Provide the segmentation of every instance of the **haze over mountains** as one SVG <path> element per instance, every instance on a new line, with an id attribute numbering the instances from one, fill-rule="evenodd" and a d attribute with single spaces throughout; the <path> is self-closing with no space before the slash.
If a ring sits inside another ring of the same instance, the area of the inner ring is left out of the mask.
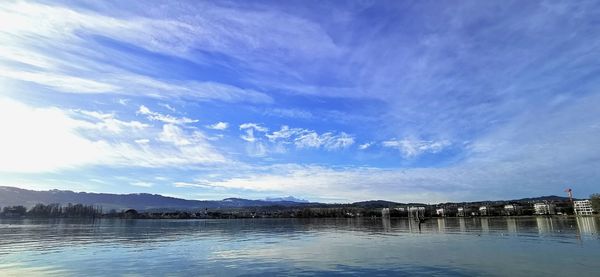
<path id="1" fill-rule="evenodd" d="M 311 202 L 291 196 L 266 198 L 265 200 L 253 200 L 237 198 L 228 198 L 221 200 L 189 200 L 153 194 L 140 193 L 136 194 L 118 194 L 77 192 L 62 190 L 36 191 L 7 186 L 0 186 L 0 207 L 21 205 L 29 207 L 39 203 L 44 204 L 58 203 L 64 205 L 69 203 L 100 206 L 106 211 L 113 209 L 119 210 L 124 209 L 149 210 L 154 209 L 179 209 L 183 210 L 204 209 L 218 209 L 275 206 L 315 206 L 328 204 Z M 350 205 L 375 208 L 380 207 L 386 207 L 401 204 L 396 202 L 380 200 L 365 201 L 350 203 Z M 541 196 L 543 197 L 528 198 L 505 201 L 522 202 L 540 201 L 544 200 L 553 201 L 565 201 L 569 198 L 557 196 Z"/>

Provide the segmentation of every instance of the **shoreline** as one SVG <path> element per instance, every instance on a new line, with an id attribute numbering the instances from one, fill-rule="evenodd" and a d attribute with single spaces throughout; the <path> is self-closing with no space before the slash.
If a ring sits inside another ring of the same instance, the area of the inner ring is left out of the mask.
<path id="1" fill-rule="evenodd" d="M 207 217 L 203 218 L 194 218 L 148 217 L 133 217 L 129 218 L 125 217 L 35 217 L 25 216 L 23 217 L 0 217 L 0 220 L 42 220 L 47 219 L 55 220 L 59 219 L 72 220 L 150 220 L 245 220 L 280 219 L 297 219 L 301 220 L 320 219 L 344 219 L 346 220 L 353 219 L 357 220 L 362 219 L 374 220 L 389 219 L 391 220 L 404 219 L 410 220 L 410 217 L 332 217 L 232 217 L 228 218 L 224 217 L 219 217 L 211 218 Z M 499 219 L 522 218 L 600 218 L 600 214 L 594 215 L 542 215 L 500 216 L 478 216 L 460 217 L 456 216 L 450 217 L 426 217 L 425 221 L 436 219 Z"/>

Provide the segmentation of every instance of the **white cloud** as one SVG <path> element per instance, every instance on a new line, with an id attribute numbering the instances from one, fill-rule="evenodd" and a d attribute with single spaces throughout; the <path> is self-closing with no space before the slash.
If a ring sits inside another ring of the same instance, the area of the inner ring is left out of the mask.
<path id="1" fill-rule="evenodd" d="M 149 125 L 142 123 L 138 121 L 123 121 L 116 118 L 115 114 L 109 113 L 104 113 L 96 111 L 77 110 L 74 112 L 77 112 L 92 119 L 99 120 L 95 124 L 90 126 L 90 128 L 95 129 L 102 131 L 106 131 L 114 133 L 119 134 L 126 130 L 135 132 L 143 130 L 149 127 Z"/>
<path id="2" fill-rule="evenodd" d="M 336 169 L 312 165 L 276 165 L 268 168 L 262 173 L 249 174 L 245 176 L 210 182 L 211 186 L 233 189 L 241 189 L 266 193 L 281 193 L 305 195 L 315 199 L 322 199 L 331 198 L 346 201 L 359 201 L 367 199 L 386 199 L 398 201 L 443 201 L 457 197 L 460 192 L 468 187 L 458 183 L 450 184 L 446 181 L 447 186 L 441 191 L 436 191 L 435 187 L 446 178 L 450 178 L 451 182 L 455 182 L 452 177 L 457 174 L 451 170 L 417 169 L 407 171 L 370 168 L 346 168 Z M 450 188 L 454 192 L 448 192 Z"/>
<path id="3" fill-rule="evenodd" d="M 369 142 L 359 145 L 359 147 L 357 147 L 361 150 L 365 150 L 372 146 L 375 143 L 371 142 Z"/>
<path id="4" fill-rule="evenodd" d="M 208 188 L 213 189 L 216 187 L 198 182 L 194 183 L 186 182 L 174 182 L 173 185 L 174 187 L 179 188 Z"/>
<path id="5" fill-rule="evenodd" d="M 9 99 L 0 98 L 0 109 L 3 115 L 0 119 L 0 127 L 1 131 L 0 140 L 0 171 L 9 172 L 40 172 L 91 164 L 108 162 L 111 158 L 107 151 L 108 145 L 106 141 L 91 141 L 80 136 L 76 129 L 83 125 L 80 121 L 73 119 L 60 109 L 54 108 L 34 108 Z"/>
<path id="6" fill-rule="evenodd" d="M 265 127 L 260 124 L 254 123 L 244 123 L 239 126 L 240 131 L 241 130 L 245 130 L 245 134 L 239 137 L 246 141 L 251 143 L 255 142 L 260 139 L 255 136 L 254 131 L 261 132 L 267 132 L 268 128 Z M 258 148 L 263 149 L 263 146 Z M 263 153 L 263 150 L 258 152 Z"/>
<path id="7" fill-rule="evenodd" d="M 146 145 L 151 142 L 150 141 L 149 139 L 135 139 L 137 140 L 133 140 L 138 144 L 142 145 Z"/>
<path id="8" fill-rule="evenodd" d="M 0 8 L 0 38 L 3 42 L 0 52 L 0 58 L 20 64 L 0 67 L 0 76 L 13 79 L 34 83 L 52 88 L 57 91 L 71 93 L 105 93 L 158 98 L 186 98 L 216 100 L 232 102 L 239 101 L 259 103 L 273 102 L 267 94 L 250 89 L 214 82 L 202 82 L 187 80 L 168 80 L 137 74 L 124 67 L 119 68 L 113 59 L 122 59 L 137 63 L 141 67 L 146 66 L 145 60 L 117 52 L 106 53 L 106 49 L 96 42 L 87 40 L 91 36 L 103 36 L 147 48 L 149 50 L 178 56 L 182 53 L 174 50 L 179 47 L 165 47 L 180 35 L 193 35 L 184 30 L 190 27 L 194 29 L 198 28 L 182 22 L 136 17 L 125 19 L 103 15 L 89 11 L 83 11 L 63 7 L 21 2 L 3 4 Z M 182 40 L 173 45 L 182 46 Z"/>
<path id="9" fill-rule="evenodd" d="M 229 127 L 229 123 L 225 122 L 217 122 L 217 123 L 210 125 L 206 126 L 207 128 L 215 130 L 225 130 Z"/>
<path id="10" fill-rule="evenodd" d="M 261 141 L 252 140 L 248 140 L 244 139 L 249 142 L 250 142 L 246 147 L 246 153 L 251 156 L 256 157 L 262 157 L 266 156 L 269 151 L 266 145 Z"/>
<path id="11" fill-rule="evenodd" d="M 385 147 L 394 148 L 400 150 L 404 156 L 409 158 L 418 156 L 424 153 L 437 153 L 441 151 L 452 144 L 448 140 L 431 141 L 412 139 L 404 138 L 406 139 L 398 140 L 395 139 L 391 140 L 383 141 L 382 144 Z"/>
<path id="12" fill-rule="evenodd" d="M 125 19 L 108 16 L 93 12 L 32 3 L 18 2 L 4 5 L 2 26 L 11 26 L 0 29 L 11 33 L 32 32 L 51 37 L 66 38 L 75 36 L 76 31 L 86 31 L 112 37 L 137 45 L 151 51 L 187 58 L 191 58 L 191 52 L 198 50 L 217 52 L 243 59 L 249 59 L 243 55 L 249 51 L 270 51 L 284 58 L 313 55 L 317 56 L 330 55 L 337 48 L 325 31 L 317 24 L 296 16 L 271 10 L 259 9 L 245 10 L 208 3 L 189 5 L 185 8 L 191 16 L 185 17 L 180 20 L 143 17 L 138 16 Z M 268 38 L 261 35 L 269 32 Z M 169 14 L 167 10 L 160 14 Z"/>
<path id="13" fill-rule="evenodd" d="M 342 131 L 339 135 L 335 135 L 332 133 L 327 132 L 329 133 L 327 133 L 322 134 L 320 139 L 322 142 L 324 148 L 330 150 L 335 150 L 339 149 L 346 148 L 354 144 L 355 140 L 354 137 L 343 132 Z"/>
<path id="14" fill-rule="evenodd" d="M 249 156 L 258 157 L 262 157 L 266 156 L 269 151 L 266 145 L 262 142 L 262 138 L 256 136 L 255 131 L 259 133 L 263 133 L 268 132 L 268 128 L 265 127 L 260 124 L 254 123 L 244 123 L 239 126 L 239 130 L 244 130 L 245 134 L 241 135 L 240 138 L 247 142 L 246 148 L 246 152 Z"/>
<path id="15" fill-rule="evenodd" d="M 284 143 L 291 143 L 289 139 L 298 134 L 302 133 L 304 130 L 300 128 L 294 128 L 290 129 L 288 125 L 283 125 L 279 131 L 274 131 L 273 133 L 264 135 L 272 142 L 280 141 Z"/>
<path id="16" fill-rule="evenodd" d="M 327 132 L 320 135 L 316 132 L 311 130 L 299 128 L 290 128 L 286 125 L 283 125 L 280 130 L 265 135 L 269 140 L 269 141 L 282 144 L 289 144 L 293 143 L 297 148 L 318 148 L 322 147 L 328 150 L 334 150 L 346 148 L 352 145 L 355 141 L 354 136 L 348 134 L 344 132 L 337 134 L 331 132 Z"/>
<path id="17" fill-rule="evenodd" d="M 558 107 L 540 107 L 530 110 L 466 146 L 468 155 L 463 161 L 442 167 L 385 169 L 368 167 L 351 167 L 341 168 L 310 165 L 277 165 L 250 170 L 236 176 L 210 182 L 215 186 L 271 193 L 301 194 L 316 199 L 324 196 L 347 200 L 384 199 L 408 202 L 420 201 L 431 202 L 481 200 L 483 194 L 486 199 L 507 199 L 547 194 L 560 194 L 566 186 L 573 187 L 583 197 L 597 189 L 595 185 L 599 177 L 600 129 L 598 125 L 600 95 L 590 95 Z M 388 147 L 397 148 L 410 154 L 426 151 L 439 151 L 449 142 L 441 141 L 406 140 L 388 140 Z"/>
<path id="18" fill-rule="evenodd" d="M 0 98 L 0 108 L 6 116 L 0 117 L 0 128 L 2 132 L 0 139 L 0 172 L 44 172 L 93 165 L 157 167 L 192 166 L 199 164 L 225 163 L 227 160 L 208 143 L 200 132 L 196 131 L 189 133 L 174 125 L 166 124 L 162 130 L 155 130 L 139 124 L 118 120 L 114 115 L 98 112 L 65 111 L 57 108 L 35 108 L 10 99 Z M 112 130 L 117 132 L 89 132 L 94 130 Z M 147 137 L 157 137 L 156 143 L 152 143 Z M 106 127 L 107 122 L 112 122 L 115 126 Z"/>
<path id="19" fill-rule="evenodd" d="M 172 112 L 176 112 L 176 109 L 169 105 L 170 104 L 163 103 L 159 103 L 158 105 L 167 109 L 171 111 Z"/>
<path id="20" fill-rule="evenodd" d="M 180 128 L 172 124 L 165 124 L 162 131 L 159 135 L 159 140 L 172 143 L 177 146 L 183 146 L 192 144 L 192 143 L 188 138 L 188 136 L 184 135 L 183 130 Z"/>
<path id="21" fill-rule="evenodd" d="M 0 67 L 0 76 L 25 81 L 32 82 L 47 86 L 62 92 L 77 93 L 99 93 L 115 91 L 121 88 L 109 83 L 83 78 L 46 72 L 30 72 L 15 70 L 4 67 Z"/>
<path id="22" fill-rule="evenodd" d="M 254 135 L 254 130 L 252 129 L 246 129 L 246 134 L 240 136 L 242 139 L 248 142 L 255 142 L 257 140 L 255 136 Z"/>
<path id="23" fill-rule="evenodd" d="M 4 45 L 0 45 L 0 59 L 8 60 L 32 66 L 42 68 L 53 68 L 56 62 L 57 61 L 44 55 L 39 54 L 34 51 L 30 51 L 26 49 Z"/>
<path id="24" fill-rule="evenodd" d="M 120 105 L 124 106 L 128 106 L 127 105 L 130 100 L 129 99 L 119 98 L 117 101 Z"/>
<path id="25" fill-rule="evenodd" d="M 129 183 L 133 186 L 148 188 L 153 187 L 154 185 L 153 183 L 147 182 L 137 181 L 139 182 L 135 182 Z"/>
<path id="26" fill-rule="evenodd" d="M 297 109 L 286 109 L 277 108 L 273 109 L 269 109 L 264 112 L 265 115 L 268 115 L 282 117 L 294 118 L 305 119 L 310 119 L 314 118 L 313 114 L 309 111 Z"/>
<path id="27" fill-rule="evenodd" d="M 186 117 L 182 117 L 180 118 L 169 115 L 165 115 L 160 113 L 151 111 L 150 109 L 143 105 L 141 105 L 137 113 L 139 114 L 146 115 L 149 120 L 158 121 L 159 121 L 170 124 L 186 124 L 198 122 L 198 120 L 191 119 Z"/>
<path id="28" fill-rule="evenodd" d="M 260 132 L 267 132 L 268 130 L 269 129 L 265 127 L 260 124 L 254 123 L 244 123 L 239 126 L 240 130 L 249 129 L 253 129 Z"/>
<path id="29" fill-rule="evenodd" d="M 316 148 L 320 147 L 322 142 L 321 141 L 319 134 L 313 131 L 311 131 L 305 130 L 294 139 L 294 141 L 295 145 L 299 148 Z"/>

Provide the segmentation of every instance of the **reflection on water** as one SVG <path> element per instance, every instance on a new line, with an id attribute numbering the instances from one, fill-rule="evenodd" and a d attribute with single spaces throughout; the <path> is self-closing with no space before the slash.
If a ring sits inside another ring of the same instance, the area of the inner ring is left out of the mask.
<path id="1" fill-rule="evenodd" d="M 97 220 L 88 221 L 59 219 L 49 220 L 0 220 L 0 275 L 39 275 L 50 276 L 81 275 L 104 276 L 138 274 L 145 275 L 328 275 L 451 275 L 455 276 L 490 275 L 570 275 L 577 273 L 590 276 L 600 271 L 597 258 L 600 254 L 600 223 L 597 217 L 491 217 L 487 218 L 436 218 L 420 223 L 406 219 L 274 219 L 240 220 Z"/>
<path id="2" fill-rule="evenodd" d="M 517 233 L 517 223 L 515 218 L 508 218 L 506 219 L 507 225 L 507 229 L 508 233 L 515 234 Z"/>
<path id="3" fill-rule="evenodd" d="M 599 232 L 597 221 L 598 218 L 592 217 L 577 217 L 576 219 L 578 228 L 581 234 L 589 235 L 598 234 Z"/>
<path id="4" fill-rule="evenodd" d="M 554 235 L 562 237 L 570 235 L 574 237 L 578 234 L 588 235 L 594 237 L 600 233 L 599 217 L 561 217 L 541 216 L 539 217 L 488 217 L 458 218 L 439 218 L 431 219 L 420 225 L 417 222 L 409 220 L 399 220 L 386 218 L 382 218 L 382 222 L 383 230 L 387 232 L 432 233 L 471 233 L 475 232 L 485 234 L 524 234 L 537 233 L 541 235 Z"/>
<path id="5" fill-rule="evenodd" d="M 553 217 L 537 217 L 536 220 L 537 225 L 539 233 L 541 234 L 548 233 L 553 233 L 554 231 Z"/>
<path id="6" fill-rule="evenodd" d="M 489 219 L 487 218 L 481 218 L 481 229 L 483 233 L 489 233 L 490 229 L 489 226 Z"/>
<path id="7" fill-rule="evenodd" d="M 444 218 L 439 218 L 437 219 L 438 231 L 440 232 L 444 232 L 446 228 L 446 226 L 445 222 L 446 222 Z"/>

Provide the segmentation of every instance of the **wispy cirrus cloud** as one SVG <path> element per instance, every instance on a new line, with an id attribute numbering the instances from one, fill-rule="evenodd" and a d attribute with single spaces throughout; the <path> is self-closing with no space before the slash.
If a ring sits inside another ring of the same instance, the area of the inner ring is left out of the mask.
<path id="1" fill-rule="evenodd" d="M 354 137 L 343 132 L 335 135 L 331 132 L 327 132 L 319 135 L 317 132 L 311 131 L 305 131 L 298 135 L 294 140 L 294 144 L 299 148 L 317 148 L 322 147 L 328 150 L 333 150 L 345 148 L 353 144 L 354 144 Z"/>
<path id="2" fill-rule="evenodd" d="M 265 110 L 264 114 L 266 115 L 290 118 L 305 119 L 313 119 L 314 117 L 313 113 L 309 111 L 305 110 L 295 109 L 271 108 L 268 108 L 270 109 Z"/>
<path id="3" fill-rule="evenodd" d="M 147 188 L 153 187 L 155 184 L 150 182 L 138 181 L 136 182 L 129 183 L 133 186 Z"/>
<path id="4" fill-rule="evenodd" d="M 148 119 L 154 121 L 158 121 L 170 124 L 177 124 L 179 125 L 193 123 L 198 122 L 198 120 L 192 119 L 185 117 L 178 118 L 170 115 L 167 115 L 152 111 L 150 109 L 143 105 L 141 105 L 136 113 L 147 116 Z"/>
<path id="5" fill-rule="evenodd" d="M 449 141 L 445 140 L 430 141 L 414 139 L 405 138 L 400 140 L 396 139 L 388 140 L 381 142 L 384 147 L 394 148 L 400 150 L 404 156 L 409 158 L 414 157 L 420 155 L 424 153 L 436 153 L 441 151 L 452 144 Z"/>
<path id="6" fill-rule="evenodd" d="M 105 113 L 97 111 L 79 110 L 74 110 L 75 116 L 80 115 L 96 121 L 95 123 L 90 123 L 88 126 L 93 129 L 103 132 L 109 132 L 119 134 L 126 131 L 130 131 L 137 132 L 141 131 L 150 127 L 150 125 L 143 123 L 139 121 L 127 121 L 119 120 L 114 113 Z"/>
<path id="7" fill-rule="evenodd" d="M 300 128 L 291 128 L 287 125 L 283 125 L 280 130 L 265 135 L 272 143 L 293 144 L 298 148 L 322 148 L 329 150 L 334 150 L 346 148 L 354 144 L 355 140 L 354 136 L 348 134 L 343 132 L 336 134 L 332 132 L 327 132 L 320 134 L 311 130 Z"/>
<path id="8" fill-rule="evenodd" d="M 257 137 L 254 132 L 264 133 L 264 137 L 270 142 L 275 144 L 279 147 L 275 147 L 276 152 L 280 152 L 284 150 L 285 145 L 294 145 L 297 149 L 308 148 L 322 148 L 326 150 L 337 150 L 346 148 L 354 144 L 355 140 L 354 136 L 348 134 L 344 132 L 337 133 L 327 132 L 320 134 L 311 130 L 299 128 L 291 128 L 287 125 L 283 125 L 280 130 L 268 133 L 268 128 L 256 123 L 247 123 L 240 125 L 240 130 L 245 130 L 245 134 L 240 137 L 250 143 L 256 144 L 260 146 L 262 155 L 266 154 L 266 145 L 262 141 L 263 137 Z"/>
<path id="9" fill-rule="evenodd" d="M 128 68 L 120 66 L 104 54 L 107 46 L 97 40 L 89 39 L 95 36 L 103 36 L 171 55 L 177 55 L 176 47 L 167 46 L 175 34 L 184 34 L 185 24 L 137 17 L 133 19 L 124 19 L 89 11 L 34 3 L 12 2 L 0 8 L 0 16 L 2 20 L 0 36 L 5 45 L 0 50 L 0 64 L 0 76 L 7 78 L 34 83 L 48 87 L 60 92 L 73 93 L 108 93 L 159 98 L 179 98 L 214 100 L 233 102 L 246 102 L 267 103 L 272 102 L 272 98 L 266 94 L 252 89 L 211 81 L 162 79 L 137 73 Z M 138 59 L 136 62 L 143 66 L 144 61 Z M 172 32 L 174 28 L 183 28 L 178 32 Z M 134 57 L 122 57 L 129 60 Z"/>
<path id="10" fill-rule="evenodd" d="M 40 84 L 62 92 L 85 93 L 102 93 L 116 91 L 121 89 L 121 87 L 105 82 L 98 81 L 86 78 L 71 76 L 63 74 L 58 74 L 46 72 L 31 72 L 11 69 L 4 67 L 5 68 L 0 67 L 0 76 L 3 77 Z"/>
<path id="11" fill-rule="evenodd" d="M 214 188 L 214 186 L 209 185 L 198 182 L 174 182 L 173 185 L 174 187 L 179 188 Z"/>

